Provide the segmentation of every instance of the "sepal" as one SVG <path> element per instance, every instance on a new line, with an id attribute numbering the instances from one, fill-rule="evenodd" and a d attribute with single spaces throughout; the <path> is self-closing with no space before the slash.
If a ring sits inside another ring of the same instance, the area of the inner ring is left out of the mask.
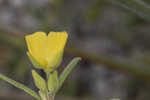
<path id="1" fill-rule="evenodd" d="M 55 71 L 49 74 L 48 81 L 48 88 L 51 93 L 54 93 L 56 90 L 58 86 L 58 75 L 56 69 Z"/>
<path id="2" fill-rule="evenodd" d="M 32 70 L 32 74 L 34 81 L 34 82 L 37 87 L 38 88 L 42 91 L 45 91 L 46 89 L 46 81 L 34 70 Z"/>

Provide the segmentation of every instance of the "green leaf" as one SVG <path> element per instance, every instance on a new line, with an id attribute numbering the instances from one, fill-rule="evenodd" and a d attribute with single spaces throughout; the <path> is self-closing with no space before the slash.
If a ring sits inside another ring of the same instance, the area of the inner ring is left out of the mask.
<path id="1" fill-rule="evenodd" d="M 2 74 L 0 74 L 0 79 L 4 80 L 5 81 L 18 88 L 24 91 L 32 96 L 38 100 L 40 100 L 40 96 L 35 92 L 29 88 L 24 85 L 13 80 Z"/>
<path id="2" fill-rule="evenodd" d="M 77 58 L 74 58 L 64 70 L 61 74 L 59 80 L 59 85 L 56 91 L 57 92 L 61 87 L 65 80 L 69 74 L 73 69 L 76 65 L 81 59 L 80 57 L 75 57 Z"/>
<path id="3" fill-rule="evenodd" d="M 49 74 L 48 81 L 48 88 L 50 92 L 54 93 L 56 90 L 58 86 L 58 75 L 56 69 L 55 71 Z"/>
<path id="4" fill-rule="evenodd" d="M 32 70 L 32 74 L 34 81 L 34 82 L 37 87 L 38 88 L 43 91 L 47 90 L 46 89 L 46 83 L 44 79 L 34 70 Z"/>

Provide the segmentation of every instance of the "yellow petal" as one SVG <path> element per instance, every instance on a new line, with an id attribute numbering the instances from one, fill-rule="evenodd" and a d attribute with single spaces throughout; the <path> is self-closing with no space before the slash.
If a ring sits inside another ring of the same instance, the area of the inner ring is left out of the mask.
<path id="1" fill-rule="evenodd" d="M 46 52 L 48 64 L 49 68 L 50 67 L 56 66 L 57 68 L 58 63 L 60 63 L 62 56 L 65 45 L 68 37 L 68 34 L 65 32 L 50 32 L 48 36 L 48 46 Z"/>
<path id="2" fill-rule="evenodd" d="M 27 54 L 30 60 L 34 66 L 34 67 L 39 68 L 41 69 L 42 67 L 42 65 L 37 61 L 36 60 L 30 53 L 31 52 L 27 52 Z"/>
<path id="3" fill-rule="evenodd" d="M 45 54 L 45 49 L 47 42 L 47 35 L 43 32 L 36 32 L 36 33 L 29 35 L 28 35 L 25 37 L 27 44 L 28 49 L 30 53 L 35 59 L 37 61 L 41 64 L 39 65 L 46 66 L 47 64 L 47 60 L 46 62 L 44 55 L 45 55 L 44 52 Z"/>

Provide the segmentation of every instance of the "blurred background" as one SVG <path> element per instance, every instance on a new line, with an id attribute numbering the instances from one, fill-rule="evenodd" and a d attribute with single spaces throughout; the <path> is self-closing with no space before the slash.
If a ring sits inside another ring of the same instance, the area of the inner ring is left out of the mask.
<path id="1" fill-rule="evenodd" d="M 36 91 L 38 90 L 34 85 L 31 75 L 31 70 L 33 67 L 26 54 L 27 49 L 24 38 L 25 35 L 40 31 L 48 32 L 53 31 L 67 31 L 69 35 L 69 39 L 65 51 L 63 62 L 58 69 L 60 74 L 73 57 L 79 56 L 82 57 L 82 61 L 76 67 L 72 72 L 59 92 L 56 97 L 56 100 L 109 100 L 113 98 L 120 98 L 120 100 L 150 100 L 150 32 L 150 0 L 0 0 L 0 72 L 26 85 Z M 1 80 L 0 81 L 0 100 L 35 100 L 31 96 L 12 86 Z M 41 70 L 37 70 L 41 75 L 45 76 Z"/>

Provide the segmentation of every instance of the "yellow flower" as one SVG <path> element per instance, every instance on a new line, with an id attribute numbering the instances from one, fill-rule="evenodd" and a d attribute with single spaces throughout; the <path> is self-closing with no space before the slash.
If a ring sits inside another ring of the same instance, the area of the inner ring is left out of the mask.
<path id="1" fill-rule="evenodd" d="M 47 36 L 46 33 L 42 32 L 36 32 L 30 35 L 25 36 L 25 37 L 27 44 L 28 50 L 27 54 L 32 62 L 35 66 L 36 67 L 42 69 L 46 72 L 50 72 L 54 70 L 57 66 L 58 67 L 61 62 L 64 50 L 65 45 L 68 37 L 68 34 L 65 32 L 50 32 Z"/>

